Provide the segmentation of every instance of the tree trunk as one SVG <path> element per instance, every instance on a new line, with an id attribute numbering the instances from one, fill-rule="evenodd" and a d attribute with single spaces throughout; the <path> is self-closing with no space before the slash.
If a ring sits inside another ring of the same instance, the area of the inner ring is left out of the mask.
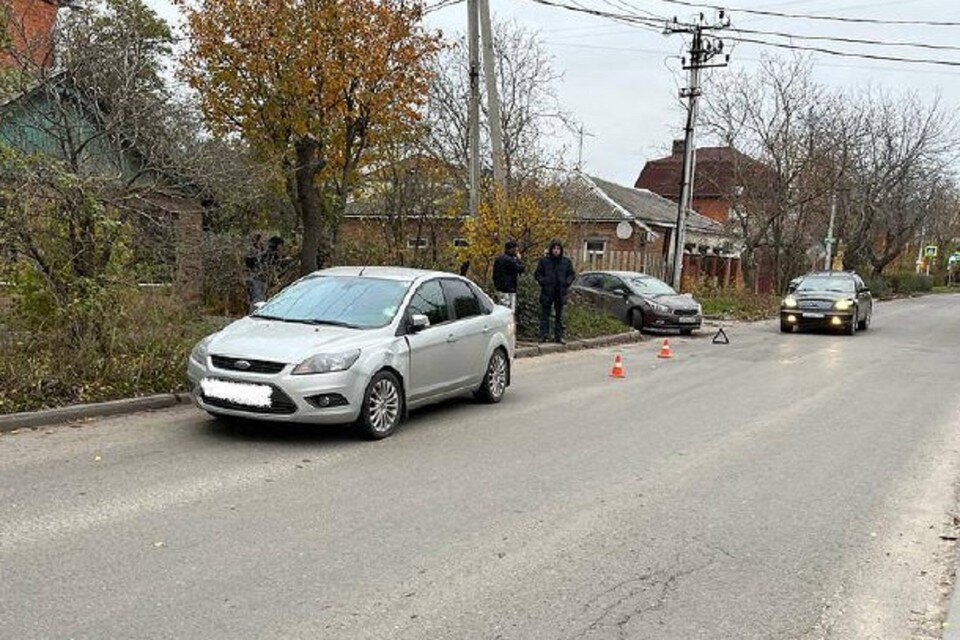
<path id="1" fill-rule="evenodd" d="M 297 142 L 295 146 L 297 162 L 295 169 L 296 199 L 295 206 L 300 214 L 303 234 L 300 255 L 301 273 L 305 275 L 318 269 L 318 254 L 323 237 L 322 203 L 316 183 L 316 177 L 320 167 L 317 158 L 318 144 L 314 141 L 305 139 Z"/>

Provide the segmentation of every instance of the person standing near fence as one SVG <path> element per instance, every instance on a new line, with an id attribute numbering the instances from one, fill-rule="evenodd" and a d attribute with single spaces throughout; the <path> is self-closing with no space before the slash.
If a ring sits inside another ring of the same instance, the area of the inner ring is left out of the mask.
<path id="1" fill-rule="evenodd" d="M 563 247 L 560 242 L 555 240 L 550 244 L 547 254 L 539 260 L 535 273 L 535 278 L 541 289 L 541 308 L 539 332 L 539 339 L 541 343 L 546 342 L 549 332 L 551 311 L 554 315 L 553 332 L 555 343 L 564 344 L 564 331 L 563 314 L 567 293 L 576 276 L 574 268 L 570 259 L 564 256 Z"/>
<path id="2" fill-rule="evenodd" d="M 519 276 L 524 273 L 525 267 L 518 249 L 517 242 L 510 240 L 505 243 L 504 252 L 495 259 L 493 269 L 493 280 L 494 286 L 499 295 L 500 304 L 511 309 L 516 313 L 517 307 L 517 293 Z"/>
<path id="3" fill-rule="evenodd" d="M 267 282 L 262 269 L 262 263 L 264 248 L 262 234 L 257 233 L 252 237 L 250 245 L 244 257 L 245 277 L 245 283 L 248 302 L 249 312 L 253 313 L 256 304 L 265 300 L 267 288 Z"/>

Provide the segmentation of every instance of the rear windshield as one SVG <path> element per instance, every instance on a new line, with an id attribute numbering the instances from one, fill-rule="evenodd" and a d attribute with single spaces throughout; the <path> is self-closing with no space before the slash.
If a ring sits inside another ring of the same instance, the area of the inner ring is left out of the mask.
<path id="1" fill-rule="evenodd" d="M 798 292 L 810 291 L 815 292 L 819 291 L 841 293 L 852 293 L 856 291 L 853 278 L 841 277 L 822 276 L 803 279 L 797 288 Z"/>
<path id="2" fill-rule="evenodd" d="M 253 317 L 309 324 L 343 326 L 361 329 L 379 328 L 388 325 L 394 318 L 409 287 L 409 283 L 383 279 L 351 276 L 315 276 L 298 281 L 285 289 L 271 299 L 255 313 Z"/>

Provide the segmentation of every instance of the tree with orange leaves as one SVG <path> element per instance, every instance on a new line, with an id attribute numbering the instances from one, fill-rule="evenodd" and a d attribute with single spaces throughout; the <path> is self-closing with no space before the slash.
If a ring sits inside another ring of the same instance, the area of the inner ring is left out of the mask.
<path id="1" fill-rule="evenodd" d="M 345 202 L 361 168 L 375 159 L 377 146 L 404 133 L 416 120 L 430 80 L 426 65 L 440 45 L 439 34 L 428 32 L 421 26 L 422 0 L 181 0 L 190 34 L 190 45 L 184 57 L 184 74 L 191 86 L 200 93 L 204 112 L 219 134 L 242 136 L 278 168 L 291 203 L 302 224 L 301 269 L 306 273 L 320 267 L 331 255 Z"/>

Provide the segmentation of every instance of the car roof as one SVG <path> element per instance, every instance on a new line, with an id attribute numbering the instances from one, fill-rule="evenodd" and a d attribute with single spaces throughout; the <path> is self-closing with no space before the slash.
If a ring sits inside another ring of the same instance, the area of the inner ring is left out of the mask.
<path id="1" fill-rule="evenodd" d="M 814 278 L 837 277 L 845 277 L 852 278 L 856 276 L 855 272 L 849 271 L 820 271 L 818 272 L 812 272 L 800 277 L 805 278 Z"/>
<path id="2" fill-rule="evenodd" d="M 635 277 L 659 279 L 652 275 L 640 272 L 630 271 L 597 270 L 593 271 L 587 271 L 582 273 L 583 276 L 596 274 L 603 275 L 608 275 L 624 277 Z"/>
<path id="3" fill-rule="evenodd" d="M 407 282 L 411 282 L 426 277 L 439 276 L 459 278 L 456 274 L 432 270 L 417 269 L 404 267 L 376 266 L 343 266 L 329 268 L 317 271 L 310 275 L 368 277 Z"/>

